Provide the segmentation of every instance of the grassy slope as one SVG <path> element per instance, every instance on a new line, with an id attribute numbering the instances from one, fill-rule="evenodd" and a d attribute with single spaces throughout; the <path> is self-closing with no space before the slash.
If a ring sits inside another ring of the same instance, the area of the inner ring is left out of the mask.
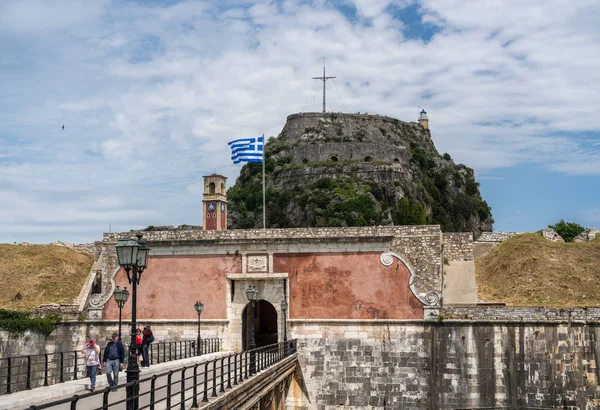
<path id="1" fill-rule="evenodd" d="M 535 306 L 539 305 L 557 307 L 588 306 L 600 306 L 600 239 L 585 243 L 555 243 L 547 240 L 536 234 L 523 234 L 512 238 L 497 246 L 487 255 L 476 262 L 476 274 L 478 286 L 479 299 L 488 302 L 504 302 L 510 306 Z"/>
<path id="2" fill-rule="evenodd" d="M 72 303 L 79 293 L 90 271 L 93 261 L 91 256 L 62 246 L 46 245 L 16 245 L 0 244 L 0 307 L 19 310 L 30 309 L 44 303 Z M 20 300 L 16 296 L 19 292 L 21 296 Z"/>

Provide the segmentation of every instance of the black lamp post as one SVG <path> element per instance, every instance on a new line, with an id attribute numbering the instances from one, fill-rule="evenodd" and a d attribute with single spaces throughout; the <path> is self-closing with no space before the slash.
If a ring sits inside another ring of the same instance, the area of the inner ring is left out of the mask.
<path id="1" fill-rule="evenodd" d="M 126 393 L 127 401 L 126 410 L 137 410 L 139 407 L 139 385 L 136 383 L 139 379 L 139 369 L 136 358 L 136 315 L 137 289 L 141 276 L 147 265 L 149 250 L 145 242 L 141 240 L 142 234 L 137 234 L 137 240 L 131 238 L 119 240 L 116 248 L 119 265 L 126 271 L 129 282 L 132 286 L 132 313 L 131 317 L 132 323 L 128 363 L 126 372 L 127 374 L 127 383 L 132 385 L 127 386 Z"/>
<path id="2" fill-rule="evenodd" d="M 197 355 L 201 355 L 203 354 L 201 340 L 201 332 L 200 327 L 201 313 L 203 312 L 204 306 L 202 302 L 198 301 L 197 301 L 194 306 L 195 309 L 198 315 L 198 324 L 197 345 Z"/>
<path id="3" fill-rule="evenodd" d="M 288 306 L 287 302 L 284 298 L 281 302 L 281 307 L 283 319 L 283 341 L 287 343 L 287 331 L 286 326 L 287 320 L 287 316 L 286 314 Z"/>
<path id="4" fill-rule="evenodd" d="M 120 289 L 118 285 L 113 293 L 114 298 L 119 307 L 119 325 L 118 330 L 119 340 L 121 340 L 121 333 L 122 313 L 122 309 L 124 305 L 127 301 L 129 296 L 129 292 L 126 287 L 124 289 Z"/>
<path id="5" fill-rule="evenodd" d="M 250 335 L 250 372 L 252 374 L 254 374 L 256 369 L 255 356 L 255 351 L 256 347 L 254 329 L 254 312 L 258 294 L 258 289 L 253 286 L 249 286 L 246 291 L 246 295 L 251 304 Z"/>

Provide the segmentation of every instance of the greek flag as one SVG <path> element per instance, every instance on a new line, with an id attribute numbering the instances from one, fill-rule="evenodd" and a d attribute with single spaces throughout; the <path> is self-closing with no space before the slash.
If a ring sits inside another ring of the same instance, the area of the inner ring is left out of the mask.
<path id="1" fill-rule="evenodd" d="M 254 138 L 247 138 L 235 140 L 228 143 L 232 151 L 231 158 L 234 164 L 237 164 L 241 162 L 263 162 L 263 146 L 264 136 Z"/>

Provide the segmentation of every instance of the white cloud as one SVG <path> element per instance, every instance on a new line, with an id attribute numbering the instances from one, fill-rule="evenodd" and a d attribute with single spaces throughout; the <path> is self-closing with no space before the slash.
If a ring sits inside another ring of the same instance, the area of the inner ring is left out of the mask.
<path id="1" fill-rule="evenodd" d="M 95 240 L 112 220 L 127 229 L 145 225 L 201 223 L 201 176 L 215 171 L 224 173 L 232 184 L 240 167 L 230 165 L 226 142 L 235 137 L 260 134 L 277 135 L 290 112 L 320 109 L 319 87 L 311 78 L 321 73 L 322 60 L 326 58 L 329 74 L 339 77 L 329 85 L 328 105 L 333 111 L 370 112 L 390 115 L 405 120 L 415 120 L 418 106 L 427 107 L 434 140 L 439 150 L 483 173 L 523 163 L 533 163 L 556 172 L 575 174 L 599 174 L 600 162 L 597 145 L 571 137 L 578 132 L 599 133 L 600 77 L 599 29 L 600 5 L 593 1 L 493 1 L 423 0 L 415 3 L 427 21 L 438 26 L 438 32 L 428 42 L 415 38 L 409 25 L 390 14 L 414 2 L 376 0 L 227 2 L 185 1 L 169 6 L 147 5 L 143 2 L 94 2 L 90 5 L 72 1 L 26 1 L 3 2 L 0 8 L 0 192 L 5 200 L 0 205 L 1 241 Z M 334 6 L 355 6 L 358 19 L 354 22 Z M 31 228 L 35 226 L 53 226 L 54 231 Z"/>

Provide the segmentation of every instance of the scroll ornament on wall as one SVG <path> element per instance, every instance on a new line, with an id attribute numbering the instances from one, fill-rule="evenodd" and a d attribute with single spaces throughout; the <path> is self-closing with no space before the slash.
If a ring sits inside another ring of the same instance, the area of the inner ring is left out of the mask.
<path id="1" fill-rule="evenodd" d="M 410 274 L 409 287 L 414 296 L 422 303 L 426 306 L 432 307 L 439 306 L 440 301 L 440 297 L 438 293 L 434 291 L 427 292 L 426 294 L 420 294 L 415 290 L 414 284 L 415 276 L 414 271 L 410 265 L 403 257 L 393 252 L 389 251 L 381 254 L 380 259 L 381 263 L 385 266 L 391 266 L 394 262 L 394 258 L 396 258 L 402 262 L 407 268 Z"/>

